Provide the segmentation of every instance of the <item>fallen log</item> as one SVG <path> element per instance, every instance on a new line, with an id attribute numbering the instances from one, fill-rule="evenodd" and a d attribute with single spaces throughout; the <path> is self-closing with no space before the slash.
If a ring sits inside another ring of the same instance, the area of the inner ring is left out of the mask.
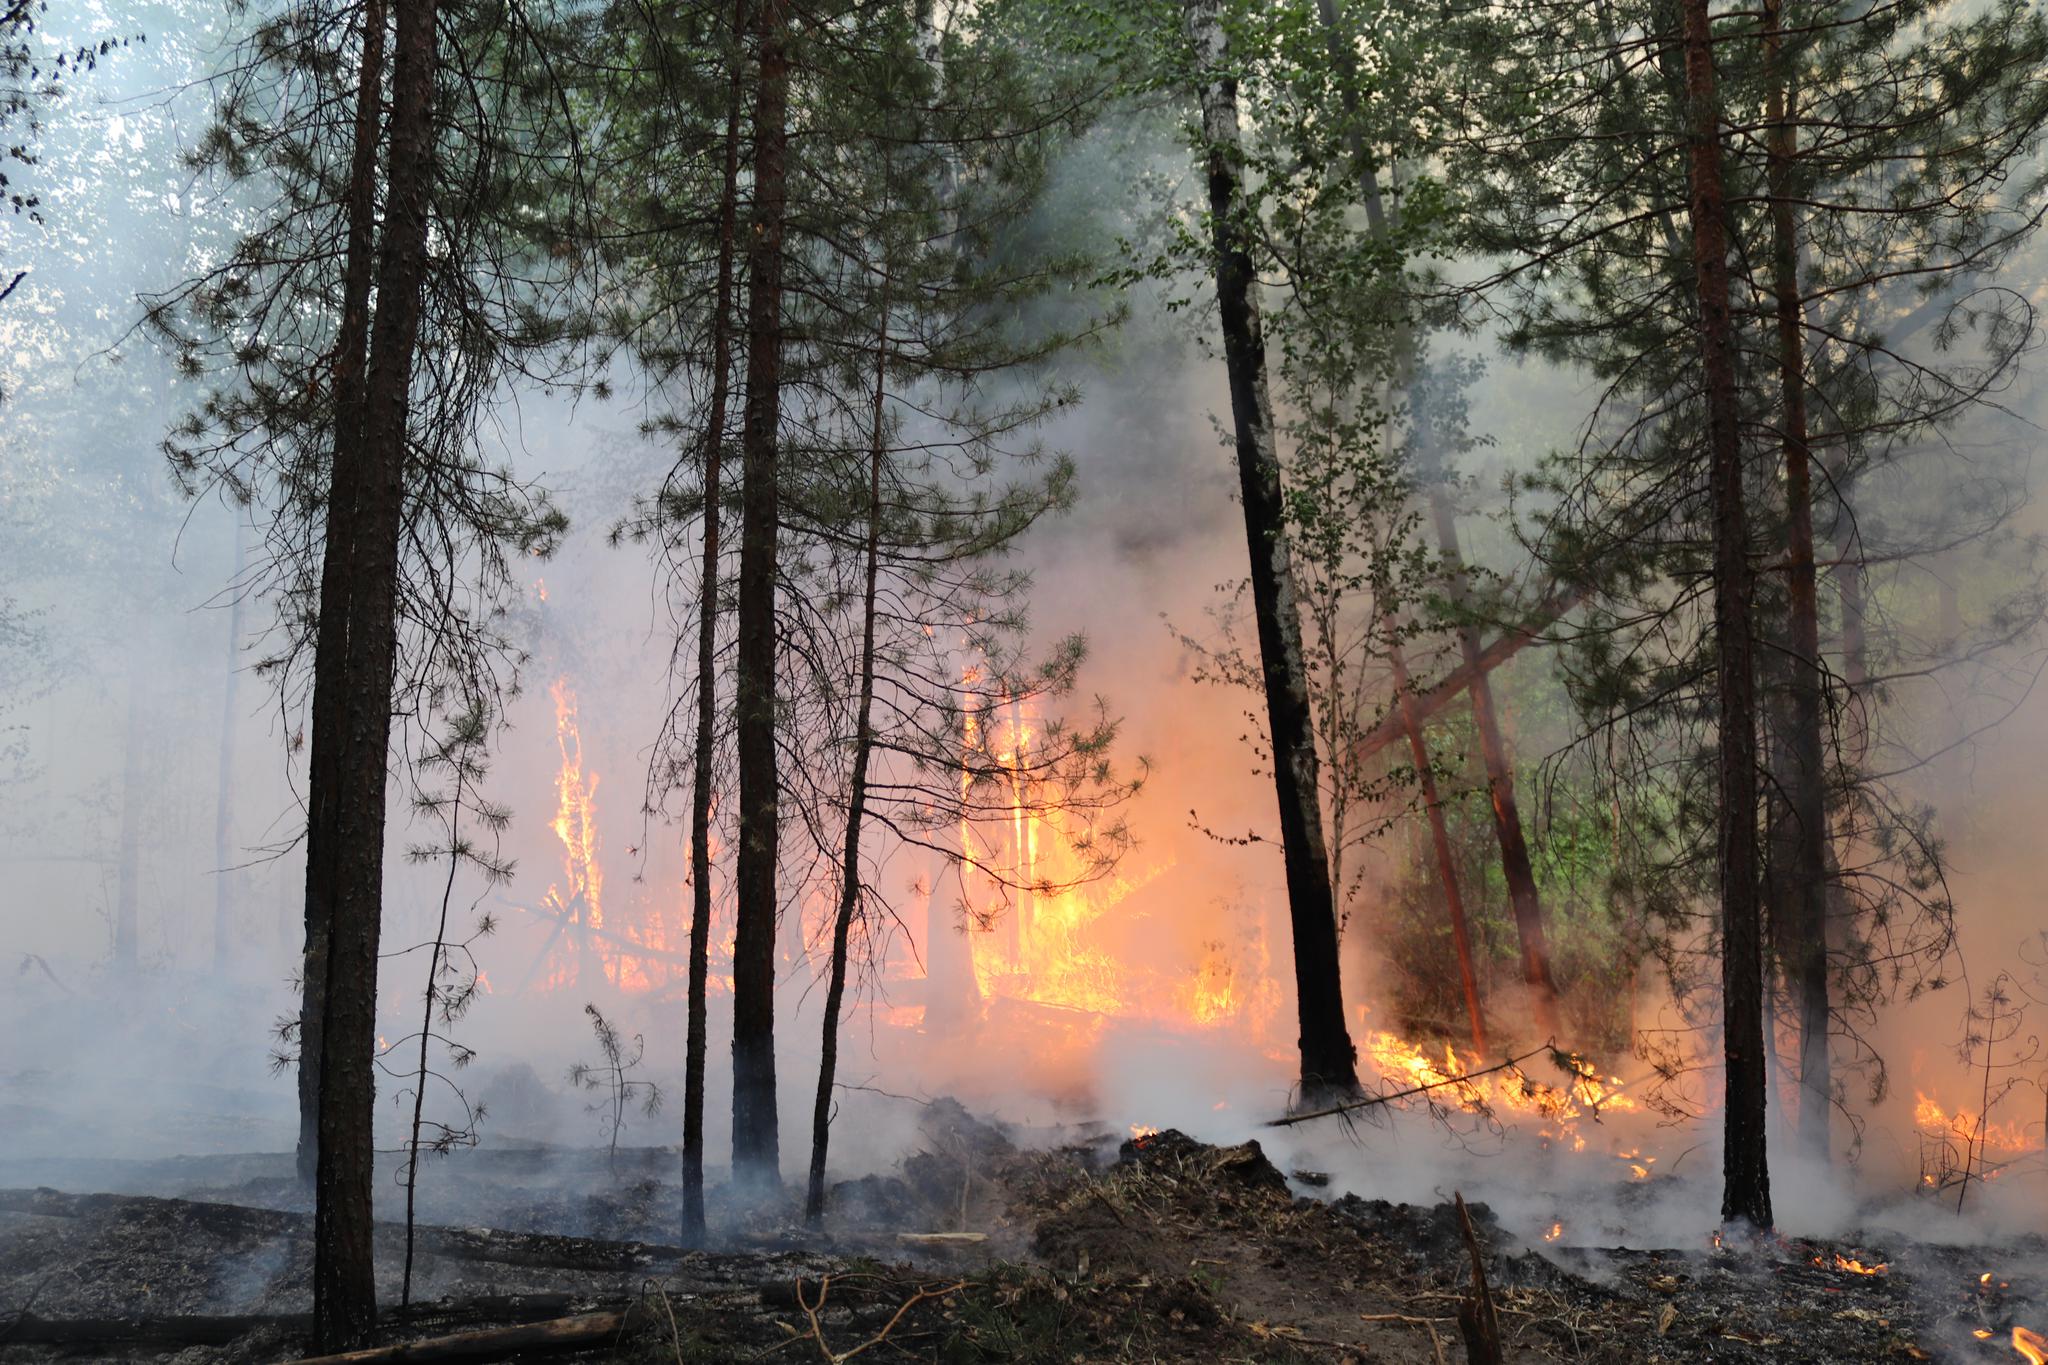
<path id="1" fill-rule="evenodd" d="M 632 1329 L 651 1320 L 646 1306 L 636 1304 L 627 1309 L 559 1318 L 526 1325 L 469 1332 L 296 1360 L 291 1365 L 450 1365 L 455 1362 L 481 1362 L 586 1349 L 613 1342 Z"/>
<path id="2" fill-rule="evenodd" d="M 227 1344 L 267 1328 L 301 1335 L 311 1328 L 311 1314 L 271 1314 L 124 1316 L 91 1318 L 47 1317 L 24 1313 L 0 1325 L 0 1345 L 111 1346 L 176 1349 Z M 551 1292 L 487 1297 L 388 1311 L 386 1321 L 413 1326 L 452 1326 L 467 1321 L 538 1321 L 558 1317 L 575 1302 L 569 1293 Z"/>
<path id="3" fill-rule="evenodd" d="M 457 1228 L 426 1224 L 416 1229 L 416 1245 L 423 1252 L 446 1258 L 526 1267 L 600 1271 L 639 1271 L 683 1257 L 683 1248 L 668 1245 L 483 1228 Z M 294 1211 L 136 1195 L 78 1194 L 40 1188 L 0 1190 L 0 1212 L 71 1218 L 103 1217 L 133 1219 L 184 1218 L 217 1235 L 266 1237 L 311 1235 L 311 1217 Z M 403 1224 L 380 1222 L 376 1226 L 379 1235 L 403 1237 Z"/>

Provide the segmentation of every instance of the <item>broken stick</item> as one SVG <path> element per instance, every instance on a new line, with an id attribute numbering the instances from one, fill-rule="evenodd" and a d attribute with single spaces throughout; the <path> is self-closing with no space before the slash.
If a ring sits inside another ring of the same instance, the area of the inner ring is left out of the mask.
<path id="1" fill-rule="evenodd" d="M 1503 1365 L 1504 1357 L 1497 1314 L 1486 1278 L 1483 1257 L 1468 1211 L 1460 1193 L 1454 1191 L 1454 1200 L 1472 1269 L 1472 1293 L 1459 1305 L 1458 1320 L 1465 1343 L 1469 1365 Z"/>

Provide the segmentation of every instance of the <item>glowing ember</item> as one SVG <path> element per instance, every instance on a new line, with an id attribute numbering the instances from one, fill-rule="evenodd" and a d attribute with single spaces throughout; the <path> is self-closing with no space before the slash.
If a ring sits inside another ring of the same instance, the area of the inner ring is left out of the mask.
<path id="1" fill-rule="evenodd" d="M 1888 1272 L 1888 1263 L 1865 1264 L 1858 1259 L 1844 1257 L 1838 1253 L 1832 1257 L 1833 1269 L 1849 1273 L 1861 1275 L 1882 1275 Z M 1816 1256 L 1811 1259 L 1815 1265 L 1826 1265 L 1822 1257 Z"/>
<path id="2" fill-rule="evenodd" d="M 2048 1339 L 2022 1326 L 2014 1326 L 2012 1334 L 2012 1347 L 2031 1365 L 2048 1365 Z"/>
<path id="3" fill-rule="evenodd" d="M 1562 1223 L 1555 1220 L 1551 1226 L 1543 1235 L 1545 1241 L 1557 1241 L 1562 1235 Z"/>

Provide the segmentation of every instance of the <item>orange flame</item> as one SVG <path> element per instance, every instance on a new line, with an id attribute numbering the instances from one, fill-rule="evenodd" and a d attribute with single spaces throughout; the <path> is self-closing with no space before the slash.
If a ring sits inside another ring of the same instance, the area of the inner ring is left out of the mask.
<path id="1" fill-rule="evenodd" d="M 1562 1235 L 1563 1231 L 1561 1221 L 1554 1221 L 1550 1228 L 1543 1235 L 1545 1241 L 1557 1241 Z"/>
<path id="2" fill-rule="evenodd" d="M 1832 1256 L 1832 1267 L 1837 1270 L 1860 1275 L 1873 1276 L 1887 1274 L 1889 1267 L 1888 1263 L 1865 1264 L 1859 1259 L 1845 1257 L 1837 1253 Z M 1814 1265 L 1825 1267 L 1828 1263 L 1822 1256 L 1817 1255 L 1811 1258 Z"/>
<path id="3" fill-rule="evenodd" d="M 1982 1122 L 1982 1116 L 1960 1109 L 1950 1112 L 1924 1091 L 1916 1094 L 1915 1123 L 1924 1131 L 1949 1133 L 1981 1150 L 2015 1154 L 2041 1150 L 2044 1141 L 2027 1133 L 2025 1125 L 2017 1122 Z"/>
<path id="4" fill-rule="evenodd" d="M 1566 1085 L 1552 1086 L 1534 1081 L 1516 1066 L 1492 1072 L 1459 1054 L 1449 1042 L 1427 1049 L 1381 1029 L 1366 1034 L 1365 1049 L 1389 1083 L 1403 1089 L 1430 1087 L 1432 1096 L 1473 1113 L 1507 1112 L 1542 1124 L 1544 1133 L 1568 1144 L 1574 1151 L 1585 1149 L 1586 1138 L 1576 1130 L 1579 1119 L 1608 1112 L 1629 1112 L 1638 1109 L 1636 1101 L 1618 1090 L 1623 1083 L 1619 1077 L 1601 1078 L 1586 1067 Z M 1648 1178 L 1647 1164 L 1634 1164 L 1631 1168 L 1637 1179 Z"/>
<path id="5" fill-rule="evenodd" d="M 2048 1339 L 2022 1326 L 2014 1326 L 2012 1333 L 2012 1347 L 2031 1365 L 2048 1365 Z"/>
<path id="6" fill-rule="evenodd" d="M 563 879 L 549 886 L 543 905 L 561 920 L 571 948 L 558 954 L 543 990 L 575 983 L 580 966 L 587 962 L 624 990 L 639 992 L 654 989 L 666 979 L 672 948 L 670 927 L 658 907 L 650 905 L 617 924 L 608 921 L 595 799 L 599 776 L 585 766 L 577 695 L 565 676 L 551 685 L 560 763 L 556 778 L 557 810 L 549 825 L 563 846 Z M 652 954 L 636 953 L 635 945 L 655 950 Z"/>

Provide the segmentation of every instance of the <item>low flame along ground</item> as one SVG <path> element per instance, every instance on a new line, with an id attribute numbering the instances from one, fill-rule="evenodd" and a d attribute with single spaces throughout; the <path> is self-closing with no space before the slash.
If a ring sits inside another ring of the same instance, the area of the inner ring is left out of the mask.
<path id="1" fill-rule="evenodd" d="M 1137 1018 L 1197 1030 L 1228 1027 L 1239 1034 L 1267 1038 L 1282 1004 L 1262 924 L 1236 939 L 1207 941 L 1192 968 L 1176 979 L 1118 957 L 1100 931 L 1134 894 L 1172 869 L 1171 859 L 1155 858 L 1096 881 L 1084 881 L 1074 830 L 1028 774 L 1036 730 L 1027 706 L 1009 701 L 966 719 L 967 746 L 1007 777 L 1009 817 L 959 826 L 955 876 L 974 989 L 982 1001 L 1011 1000 L 1097 1018 Z M 538 913 L 553 926 L 533 981 L 540 990 L 568 989 L 598 973 L 617 990 L 634 993 L 681 989 L 687 945 L 688 888 L 637 897 L 629 914 L 606 905 L 597 802 L 599 776 L 585 763 L 577 695 L 566 677 L 551 686 L 559 760 L 553 830 L 562 847 L 562 875 L 548 887 Z M 1360 1050 L 1385 1090 L 1427 1089 L 1427 1102 L 1526 1124 L 1543 1140 L 1579 1152 L 1589 1145 L 1584 1121 L 1641 1110 L 1623 1079 L 1583 1066 L 1550 1084 L 1518 1066 L 1501 1069 L 1448 1043 L 1419 1043 L 1367 1026 L 1361 1009 Z M 2043 1151 L 2043 1136 L 2017 1120 L 1982 1124 L 1968 1109 L 1948 1109 L 1922 1091 L 1914 1116 L 1921 1133 L 2005 1158 Z M 720 914 L 713 923 L 712 990 L 729 990 L 730 923 Z M 1649 1179 L 1658 1159 L 1635 1148 L 1611 1152 L 1631 1179 Z M 806 940 L 819 942 L 829 911 L 829 894 L 815 894 L 804 910 Z M 920 1027 L 923 1007 L 897 1005 L 876 1010 L 884 1024 Z M 929 959 L 904 954 L 891 960 L 891 973 L 899 982 L 922 977 Z M 944 913 L 945 893 L 927 889 L 929 918 Z M 1880 1274 L 1884 1268 L 1843 1262 L 1837 1269 Z M 1268 1050 L 1285 1062 L 1288 1049 L 1277 1044 Z"/>

